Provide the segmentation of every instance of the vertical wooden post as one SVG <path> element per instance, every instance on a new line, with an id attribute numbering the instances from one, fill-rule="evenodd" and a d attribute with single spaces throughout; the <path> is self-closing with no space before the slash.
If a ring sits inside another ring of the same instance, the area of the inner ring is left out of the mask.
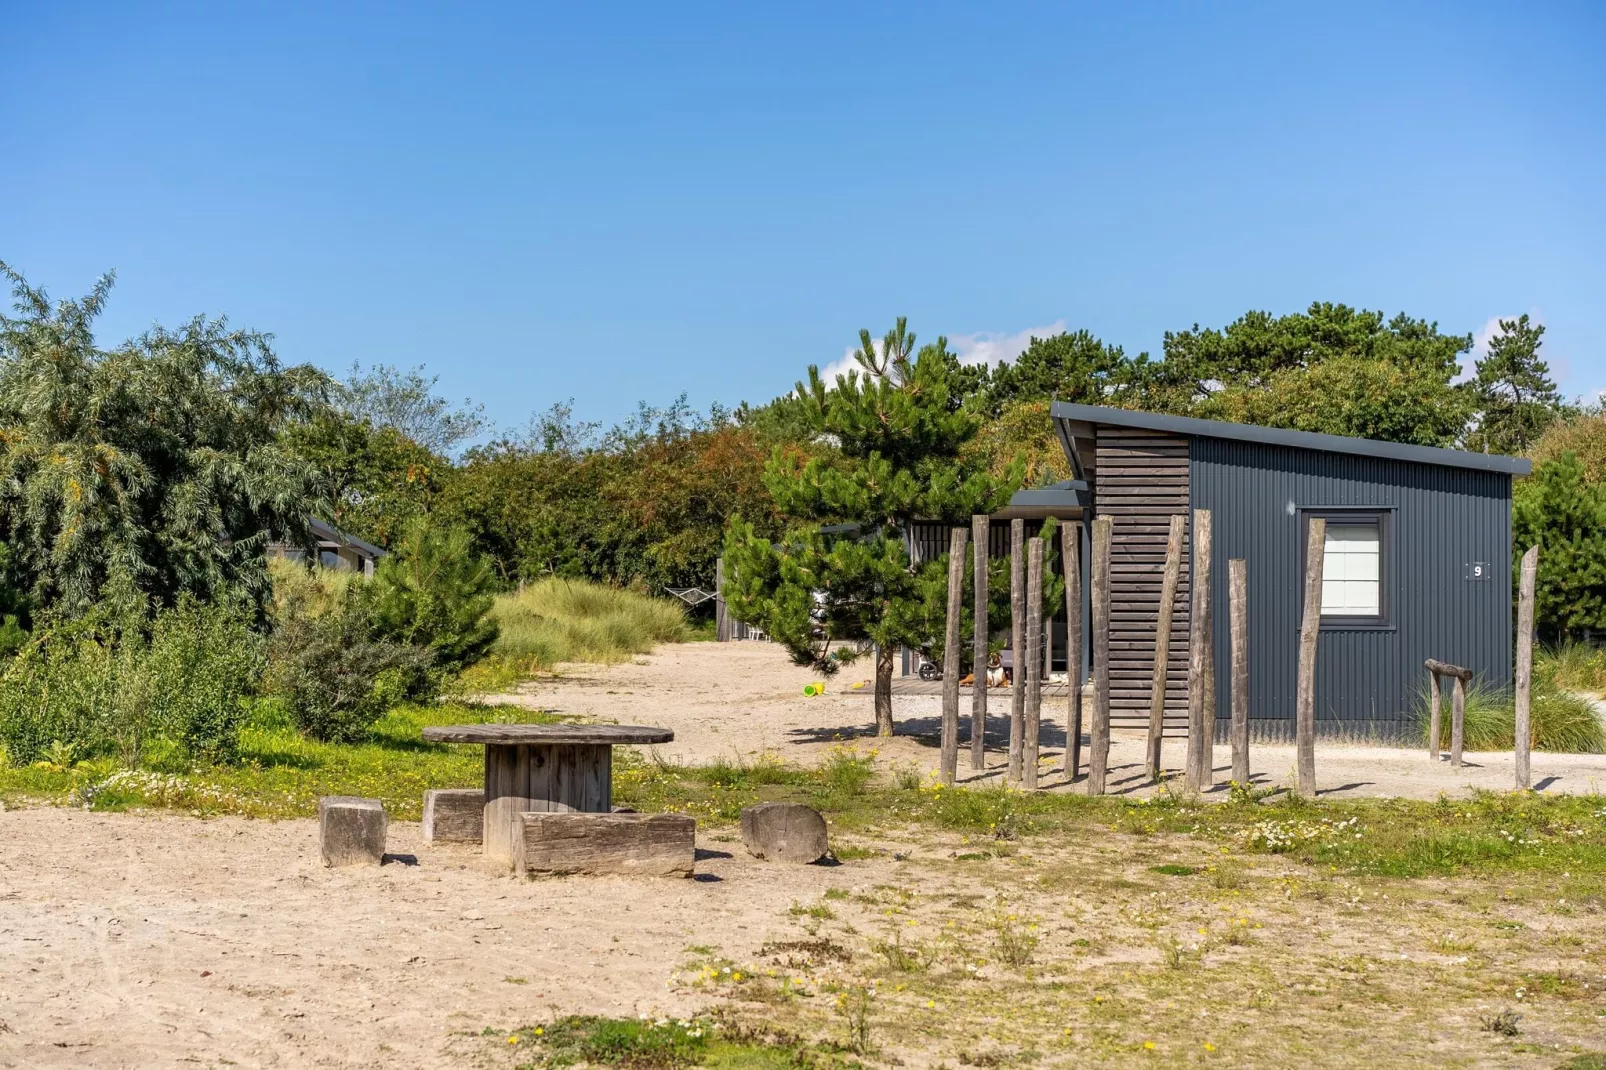
<path id="1" fill-rule="evenodd" d="M 1189 728 L 1186 770 L 1188 791 L 1199 792 L 1213 784 L 1214 678 L 1212 607 L 1212 518 L 1210 510 L 1198 509 L 1193 511 L 1190 634 L 1189 692 Z"/>
<path id="2" fill-rule="evenodd" d="M 987 666 L 989 639 L 989 548 L 990 518 L 985 515 L 972 515 L 973 563 L 973 609 L 974 623 L 973 646 L 973 692 L 970 747 L 970 766 L 973 771 L 985 770 L 985 738 L 987 703 Z"/>
<path id="3" fill-rule="evenodd" d="M 1531 786 L 1530 756 L 1531 736 L 1532 653 L 1535 622 L 1535 593 L 1538 557 L 1538 546 L 1533 546 L 1526 551 L 1521 560 L 1515 672 L 1515 777 L 1517 790 L 1528 790 Z"/>
<path id="4" fill-rule="evenodd" d="M 1438 760 L 1440 748 L 1442 702 L 1441 698 L 1439 676 L 1436 671 L 1429 669 L 1429 688 L 1428 695 L 1430 704 L 1429 719 L 1430 738 L 1428 743 L 1430 760 Z"/>
<path id="5" fill-rule="evenodd" d="M 1315 678 L 1317 647 L 1321 616 L 1322 590 L 1326 520 L 1314 516 L 1309 522 L 1305 567 L 1304 601 L 1298 660 L 1296 699 L 1297 788 L 1302 795 L 1313 798 L 1316 791 L 1315 768 Z"/>
<path id="6" fill-rule="evenodd" d="M 1092 625 L 1094 704 L 1091 720 L 1088 791 L 1092 795 L 1104 794 L 1110 743 L 1109 644 L 1110 612 L 1110 563 L 1113 521 L 1110 516 L 1096 518 L 1093 524 L 1092 597 Z"/>
<path id="7" fill-rule="evenodd" d="M 1229 622 L 1231 646 L 1231 719 L 1230 738 L 1232 757 L 1232 782 L 1246 786 L 1251 783 L 1248 722 L 1249 714 L 1248 620 L 1247 599 L 1247 561 L 1241 558 L 1229 560 Z"/>
<path id="8" fill-rule="evenodd" d="M 1182 548 L 1186 517 L 1179 514 L 1171 516 L 1167 545 L 1152 669 L 1149 726 L 1146 754 L 1146 773 L 1151 781 L 1158 780 L 1161 770 L 1164 713 L 1169 667 L 1169 653 L 1176 592 L 1180 579 Z"/>
<path id="9" fill-rule="evenodd" d="M 1011 662 L 1009 682 L 1011 697 L 1011 705 L 1007 777 L 1009 783 L 1019 783 L 1021 778 L 1024 737 L 1024 668 L 1031 655 L 1025 651 L 1024 630 L 1025 601 L 1024 520 L 1011 520 Z"/>
<path id="10" fill-rule="evenodd" d="M 716 574 L 715 578 L 716 596 L 716 642 L 730 642 L 730 630 L 724 594 L 724 569 L 722 555 L 716 559 Z"/>
<path id="11" fill-rule="evenodd" d="M 1459 768 L 1463 765 L 1462 755 L 1464 738 L 1464 724 L 1466 680 L 1458 674 L 1454 681 L 1452 695 L 1452 718 L 1450 763 L 1452 767 Z"/>
<path id="12" fill-rule="evenodd" d="M 1080 523 L 1062 525 L 1062 555 L 1065 573 L 1067 640 L 1066 652 L 1068 693 L 1065 774 L 1067 784 L 1074 780 L 1080 763 L 1082 716 L 1081 692 L 1082 652 L 1082 593 L 1080 551 Z"/>
<path id="13" fill-rule="evenodd" d="M 1024 789 L 1033 790 L 1037 788 L 1042 675 L 1042 664 L 1038 657 L 1034 656 L 1027 662 L 1026 671 L 1022 781 Z M 1044 543 L 1040 537 L 1034 537 L 1028 543 L 1026 627 L 1027 649 L 1035 651 L 1041 646 L 1043 628 L 1042 606 L 1044 559 Z"/>
<path id="14" fill-rule="evenodd" d="M 961 657 L 962 608 L 966 545 L 968 533 L 964 527 L 951 528 L 944 649 L 940 765 L 940 775 L 943 785 L 953 785 L 957 771 L 959 722 L 959 688 Z"/>

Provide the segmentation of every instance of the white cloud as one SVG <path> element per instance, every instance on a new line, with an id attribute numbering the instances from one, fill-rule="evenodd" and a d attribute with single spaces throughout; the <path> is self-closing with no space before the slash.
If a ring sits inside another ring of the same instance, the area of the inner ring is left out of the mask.
<path id="1" fill-rule="evenodd" d="M 994 365 L 1000 361 L 1011 363 L 1023 353 L 1033 337 L 1044 338 L 1063 333 L 1066 329 L 1065 321 L 1060 320 L 1046 326 L 1031 327 L 1007 334 L 980 332 L 949 338 L 950 345 L 962 363 Z"/>
<path id="2" fill-rule="evenodd" d="M 949 347 L 958 357 L 961 363 L 994 365 L 1000 361 L 1011 363 L 1023 353 L 1033 337 L 1044 338 L 1063 333 L 1066 329 L 1065 321 L 1060 320 L 1045 326 L 1030 327 L 1008 334 L 981 332 L 949 337 Z M 854 356 L 859 346 L 845 347 L 841 358 L 820 369 L 821 380 L 828 385 L 834 384 L 836 377 L 850 370 L 861 370 Z M 878 339 L 872 343 L 878 357 L 884 352 L 883 342 Z"/>

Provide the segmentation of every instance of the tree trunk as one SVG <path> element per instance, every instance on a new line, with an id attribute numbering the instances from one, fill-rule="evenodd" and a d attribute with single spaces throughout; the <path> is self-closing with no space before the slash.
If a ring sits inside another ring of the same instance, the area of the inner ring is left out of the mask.
<path id="1" fill-rule="evenodd" d="M 894 733 L 891 694 L 894 660 L 894 651 L 891 645 L 884 645 L 877 648 L 876 655 L 876 676 L 874 701 L 877 730 L 877 735 L 881 737 L 891 737 Z"/>

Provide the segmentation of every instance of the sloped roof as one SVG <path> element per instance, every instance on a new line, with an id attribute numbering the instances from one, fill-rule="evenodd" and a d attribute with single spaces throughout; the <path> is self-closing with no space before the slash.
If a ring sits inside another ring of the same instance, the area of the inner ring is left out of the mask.
<path id="1" fill-rule="evenodd" d="M 1164 432 L 1183 436 L 1225 439 L 1442 466 L 1497 472 L 1518 476 L 1530 474 L 1532 466 L 1530 459 L 1335 435 L 1279 429 L 1230 422 L 1160 414 L 1056 401 L 1051 405 L 1051 416 L 1058 422 L 1083 422 Z M 1061 439 L 1069 452 L 1070 444 L 1062 430 Z"/>

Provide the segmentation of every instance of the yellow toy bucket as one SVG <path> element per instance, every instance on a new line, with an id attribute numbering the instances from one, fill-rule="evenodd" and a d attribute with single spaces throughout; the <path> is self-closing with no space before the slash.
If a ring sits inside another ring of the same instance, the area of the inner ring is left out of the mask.
<path id="1" fill-rule="evenodd" d="M 825 683 L 822 681 L 805 685 L 803 691 L 804 697 L 816 697 L 825 694 Z"/>

